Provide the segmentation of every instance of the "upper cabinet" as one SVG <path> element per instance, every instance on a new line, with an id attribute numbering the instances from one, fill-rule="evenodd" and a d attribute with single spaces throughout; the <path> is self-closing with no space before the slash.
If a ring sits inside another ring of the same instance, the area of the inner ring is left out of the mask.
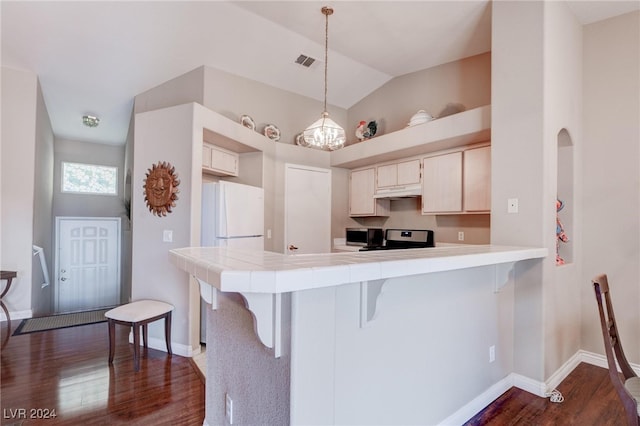
<path id="1" fill-rule="evenodd" d="M 202 168 L 204 172 L 220 176 L 238 176 L 239 170 L 239 154 L 208 143 L 203 143 L 202 162 Z"/>
<path id="2" fill-rule="evenodd" d="M 486 105 L 424 123 L 381 135 L 365 141 L 331 152 L 331 166 L 352 169 L 372 165 L 378 163 L 389 162 L 415 156 L 456 148 L 460 148 L 485 141 L 490 140 L 491 124 L 491 105 Z"/>
<path id="3" fill-rule="evenodd" d="M 490 192 L 491 184 L 491 162 L 490 145 L 430 156 L 423 158 L 422 207 L 422 214 L 485 213 L 489 213 L 491 208 Z"/>
<path id="4" fill-rule="evenodd" d="M 420 183 L 420 159 L 414 159 L 390 164 L 386 164 L 377 166 L 377 188 L 386 188 L 402 186 Z"/>
<path id="5" fill-rule="evenodd" d="M 453 213 L 462 211 L 462 152 L 455 152 L 446 154 L 428 157 L 423 159 L 423 164 L 422 211 L 424 214 L 435 213 Z"/>
<path id="6" fill-rule="evenodd" d="M 465 211 L 474 212 L 488 212 L 491 208 L 491 146 L 485 146 L 464 151 L 463 156 L 463 168 L 464 172 L 463 187 L 463 207 Z"/>
<path id="7" fill-rule="evenodd" d="M 377 199 L 374 196 L 376 185 L 376 170 L 374 166 L 362 169 L 350 171 L 349 188 L 349 215 L 354 217 L 359 216 L 367 217 L 368 216 L 389 216 L 389 200 Z"/>

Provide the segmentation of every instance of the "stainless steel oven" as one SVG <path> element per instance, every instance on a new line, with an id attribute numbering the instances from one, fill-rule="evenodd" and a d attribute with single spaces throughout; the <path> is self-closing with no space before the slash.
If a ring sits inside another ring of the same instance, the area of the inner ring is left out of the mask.
<path id="1" fill-rule="evenodd" d="M 346 228 L 346 246 L 375 247 L 383 245 L 384 233 L 382 228 Z"/>

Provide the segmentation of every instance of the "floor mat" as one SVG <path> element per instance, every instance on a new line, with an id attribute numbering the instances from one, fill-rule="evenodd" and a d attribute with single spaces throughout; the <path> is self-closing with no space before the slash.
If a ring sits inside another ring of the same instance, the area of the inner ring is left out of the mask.
<path id="1" fill-rule="evenodd" d="M 16 329 L 13 334 L 13 336 L 30 333 L 49 330 L 72 327 L 97 323 L 106 321 L 104 313 L 111 309 L 110 308 L 92 311 L 64 314 L 35 318 L 24 319 Z"/>

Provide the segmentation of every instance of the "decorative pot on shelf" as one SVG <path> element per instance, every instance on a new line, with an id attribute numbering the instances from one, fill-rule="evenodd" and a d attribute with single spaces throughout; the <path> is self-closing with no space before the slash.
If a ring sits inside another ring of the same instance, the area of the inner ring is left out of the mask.
<path id="1" fill-rule="evenodd" d="M 408 122 L 408 126 L 412 126 L 420 124 L 425 123 L 434 119 L 431 115 L 424 110 L 420 110 L 414 114 L 411 118 L 409 124 Z"/>

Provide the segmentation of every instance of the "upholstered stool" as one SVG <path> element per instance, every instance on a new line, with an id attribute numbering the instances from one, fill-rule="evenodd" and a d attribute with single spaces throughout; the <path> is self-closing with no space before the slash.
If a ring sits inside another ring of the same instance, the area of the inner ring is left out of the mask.
<path id="1" fill-rule="evenodd" d="M 115 350 L 115 324 L 125 325 L 133 328 L 134 362 L 134 370 L 139 372 L 140 364 L 140 350 L 139 331 L 140 325 L 142 328 L 144 349 L 148 348 L 147 341 L 147 325 L 152 322 L 164 318 L 165 322 L 165 335 L 167 351 L 170 357 L 172 356 L 171 343 L 171 314 L 174 308 L 171 304 L 154 300 L 140 300 L 119 306 L 106 312 L 105 315 L 108 321 L 109 331 L 109 364 L 112 364 Z"/>

